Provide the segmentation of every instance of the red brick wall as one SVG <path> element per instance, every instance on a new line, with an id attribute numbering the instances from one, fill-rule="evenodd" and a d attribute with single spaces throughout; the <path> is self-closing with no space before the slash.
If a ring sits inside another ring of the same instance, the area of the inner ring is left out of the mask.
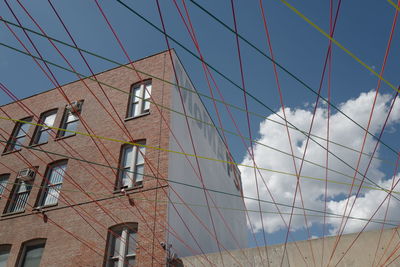
<path id="1" fill-rule="evenodd" d="M 165 254 L 159 243 L 166 238 L 167 207 L 166 202 L 167 183 L 147 177 L 144 178 L 143 187 L 129 192 L 129 197 L 135 201 L 131 207 L 128 197 L 117 193 L 113 193 L 116 176 L 112 169 L 93 165 L 70 159 L 57 206 L 44 210 L 49 219 L 47 223 L 29 206 L 34 206 L 38 196 L 40 186 L 48 164 L 63 157 L 24 148 L 20 151 L 0 156 L 0 173 L 11 173 L 9 182 L 14 183 L 16 179 L 16 172 L 29 165 L 20 158 L 23 157 L 33 166 L 39 166 L 38 170 L 25 212 L 9 216 L 0 216 L 0 244 L 12 244 L 8 267 L 14 266 L 23 242 L 36 238 L 48 238 L 40 266 L 102 266 L 106 244 L 107 228 L 123 222 L 138 222 L 138 243 L 137 258 L 138 266 L 162 266 L 165 261 Z M 133 139 L 130 140 L 110 117 L 80 80 L 63 86 L 62 88 L 71 101 L 84 99 L 82 117 L 96 135 L 128 141 L 145 139 L 147 146 L 168 148 L 169 131 L 154 103 L 150 107 L 150 114 L 123 122 Z M 101 154 L 90 137 L 78 135 L 58 140 L 49 139 L 48 143 L 34 148 L 72 156 L 104 164 L 108 163 L 117 168 L 121 144 L 113 141 L 95 139 L 106 159 Z M 58 108 L 57 118 L 54 126 L 59 127 L 66 102 L 58 90 L 55 89 L 24 99 L 23 103 L 31 108 L 36 116 L 47 110 Z M 172 70 L 168 53 L 161 53 L 135 62 L 135 67 L 140 70 L 168 80 L 172 79 Z M 121 67 L 97 75 L 98 80 L 129 93 L 131 84 L 140 81 L 134 71 Z M 146 148 L 146 157 L 145 174 L 154 175 L 167 178 L 168 169 L 168 153 L 154 149 Z M 155 102 L 169 107 L 171 86 L 156 79 L 152 79 L 152 95 Z M 104 89 L 123 121 L 125 117 L 128 101 L 128 95 L 103 85 Z M 14 119 L 21 119 L 29 115 L 16 102 L 0 107 Z M 116 116 L 96 82 L 86 79 L 87 84 L 112 115 Z M 64 198 L 72 199 L 74 203 L 84 203 L 92 200 L 74 185 L 72 179 L 91 195 L 92 199 L 110 198 L 106 200 L 83 204 L 73 208 L 65 207 Z M 0 119 L 0 134 L 8 139 L 14 127 L 14 122 Z M 52 220 L 70 232 L 89 243 L 101 256 L 92 251 L 72 236 L 50 222 Z M 3 213 L 9 195 L 13 185 L 9 183 L 0 202 L 0 213 Z M 100 234 L 96 233 L 77 213 L 81 213 Z M 169 121 L 169 110 L 163 110 L 164 118 Z M 77 131 L 87 132 L 80 121 Z M 27 136 L 32 136 L 35 127 L 31 126 Z M 101 208 L 113 214 L 111 219 Z M 80 154 L 71 151 L 68 145 Z M 155 261 L 151 256 L 153 249 Z M 5 116 L 4 112 L 0 111 L 1 116 Z M 142 78 L 150 78 L 142 74 Z M 4 146 L 0 145 L 1 152 Z"/>

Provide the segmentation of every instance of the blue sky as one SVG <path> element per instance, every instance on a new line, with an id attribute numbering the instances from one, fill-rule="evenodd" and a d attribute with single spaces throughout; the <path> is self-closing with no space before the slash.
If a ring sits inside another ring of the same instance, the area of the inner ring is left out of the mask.
<path id="1" fill-rule="evenodd" d="M 328 40 L 278 0 L 267 0 L 264 4 L 274 52 L 277 61 L 317 91 L 321 75 Z M 343 1 L 340 12 L 334 38 L 379 73 L 385 51 L 395 10 L 387 1 Z M 127 62 L 122 52 L 93 1 L 53 1 L 79 46 L 119 62 Z M 235 37 L 189 1 L 186 1 L 203 55 L 209 63 L 237 83 L 241 84 Z M 99 1 L 132 59 L 138 59 L 167 49 L 164 36 L 115 1 Z M 31 58 L 0 46 L 0 81 L 21 98 L 47 90 L 53 87 Z M 378 79 L 339 48 L 333 47 L 332 103 L 339 104 L 375 88 Z M 241 45 L 247 90 L 268 106 L 277 111 L 280 105 L 271 62 L 261 56 L 242 41 Z M 269 54 L 258 1 L 235 1 L 238 29 L 244 37 Z M 48 34 L 64 41 L 71 42 L 46 1 L 22 1 L 28 10 Z M 315 102 L 315 96 L 287 74 L 279 71 L 285 106 L 293 108 L 311 109 L 306 105 Z M 195 47 L 191 41 L 172 1 L 160 1 L 168 33 L 193 51 Z M 303 2 L 289 1 L 310 19 L 326 31 L 329 27 L 329 1 L 312 0 Z M 176 45 L 172 43 L 198 91 L 210 95 L 200 62 Z M 395 33 L 384 77 L 396 86 L 399 82 L 399 36 Z M 233 28 L 233 22 L 230 1 L 206 1 L 197 1 L 220 19 Z M 161 26 L 155 1 L 124 1 L 155 24 Z M 243 94 L 217 74 L 213 73 L 224 96 L 228 102 L 244 107 Z M 47 60 L 66 65 L 47 41 L 38 37 L 32 37 Z M 230 147 L 238 163 L 245 157 L 246 151 L 238 137 L 228 135 Z M 63 47 L 63 52 L 80 72 L 90 74 L 74 50 Z M 21 47 L 2 23 L 0 33 L 0 41 L 21 49 Z M 88 56 L 91 66 L 97 73 L 115 66 L 110 63 Z M 17 4 L 13 2 L 11 6 L 26 27 L 37 30 L 33 24 Z M 53 68 L 61 84 L 76 80 L 76 76 Z M 272 113 L 249 98 L 249 106 L 251 110 L 268 117 Z M 242 132 L 247 135 L 246 115 L 242 112 L 233 111 Z M 259 129 L 262 118 L 252 117 L 251 128 L 254 138 L 260 138 Z M 384 135 L 384 141 L 397 150 L 398 144 L 395 131 Z M 0 15 L 11 21 L 15 21 L 5 4 L 0 2 Z M 268 236 L 271 243 L 281 242 L 284 229 Z M 222 114 L 225 128 L 236 131 L 225 110 Z M 381 148 L 381 156 L 393 161 L 394 155 Z M 381 87 L 381 93 L 393 94 L 393 90 L 383 83 Z M 9 103 L 10 99 L 0 91 L 0 104 Z M 217 122 L 211 101 L 204 101 Z M 305 231 L 296 231 L 296 238 L 305 239 Z M 313 225 L 312 232 L 317 235 L 321 225 Z M 385 173 L 391 173 L 391 169 L 381 169 Z M 15 29 L 21 38 L 22 31 Z M 326 97 L 326 85 L 322 93 Z"/>

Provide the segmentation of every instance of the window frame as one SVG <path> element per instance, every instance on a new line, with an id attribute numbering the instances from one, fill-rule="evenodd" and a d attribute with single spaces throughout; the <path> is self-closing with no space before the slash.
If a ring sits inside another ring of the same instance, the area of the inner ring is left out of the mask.
<path id="1" fill-rule="evenodd" d="M 17 262 L 16 266 L 19 267 L 23 267 L 23 266 L 25 263 L 26 258 L 27 248 L 32 247 L 36 247 L 42 245 L 43 245 L 43 251 L 41 256 L 40 261 L 42 260 L 44 251 L 46 244 L 47 239 L 45 238 L 36 238 L 38 239 L 34 239 L 26 241 L 21 245 L 20 251 Z"/>
<path id="2" fill-rule="evenodd" d="M 150 112 L 150 102 L 152 90 L 152 79 L 148 79 L 141 82 L 133 84 L 131 87 L 130 92 L 128 104 L 127 111 L 126 119 L 134 118 L 149 114 Z M 135 115 L 135 111 L 134 104 L 137 104 L 139 107 L 139 113 Z M 139 87 L 139 94 L 138 98 L 139 98 L 136 102 L 135 100 L 136 96 L 135 92 Z M 150 90 L 146 90 L 146 87 L 150 85 Z M 148 103 L 148 107 L 146 110 L 145 108 L 147 102 Z"/>
<path id="3" fill-rule="evenodd" d="M 117 262 L 118 267 L 125 267 L 132 266 L 128 264 L 128 260 L 132 259 L 135 260 L 135 266 L 137 255 L 136 251 L 137 247 L 136 236 L 138 229 L 138 223 L 124 223 L 117 225 L 113 226 L 108 229 L 105 257 L 103 267 L 111 267 L 115 266 L 115 262 Z M 130 243 L 130 234 L 134 235 L 134 245 L 135 251 L 131 252 L 128 251 Z M 114 251 L 116 243 L 115 240 L 120 237 L 119 246 L 119 250 L 115 256 Z"/>
<path id="4" fill-rule="evenodd" d="M 32 189 L 32 184 L 29 183 L 21 180 L 22 179 L 17 179 L 11 194 L 8 204 L 4 213 L 6 214 L 21 213 L 25 211 L 26 204 L 28 203 L 29 196 Z M 28 195 L 25 198 L 25 202 L 21 208 L 17 210 L 15 210 L 18 202 L 20 201 L 19 196 L 23 195 L 24 194 Z M 27 189 L 28 190 L 26 190 L 22 192 L 18 192 L 22 184 L 23 183 L 24 183 Z"/>
<path id="5" fill-rule="evenodd" d="M 28 135 L 31 125 L 29 122 L 32 122 L 33 118 L 31 115 L 30 117 L 26 117 L 15 123 L 14 128 L 5 148 L 3 152 L 3 154 L 18 151 L 22 149 L 21 147 L 26 140 L 25 140 Z M 14 148 L 18 145 L 16 141 L 23 138 L 23 142 L 19 143 L 19 147 L 20 148 L 16 149 Z M 22 126 L 26 124 L 29 125 L 26 131 L 22 129 Z M 20 130 L 24 131 L 22 135 L 20 135 Z M 20 122 L 22 121 L 27 121 L 25 122 Z"/>
<path id="6" fill-rule="evenodd" d="M 226 165 L 228 177 L 231 177 L 231 174 L 233 167 L 230 162 L 234 160 L 233 159 L 229 152 L 227 150 L 226 153 Z"/>
<path id="7" fill-rule="evenodd" d="M 67 109 L 68 104 L 65 106 L 63 115 L 60 124 L 59 128 L 61 129 L 68 130 L 68 125 L 75 123 L 77 124 L 74 131 L 76 131 L 78 127 L 78 124 L 80 120 L 80 117 L 82 113 L 82 109 L 84 101 L 85 100 L 78 100 L 79 104 L 80 102 L 81 108 L 75 112 L 72 110 Z M 57 134 L 57 139 L 64 138 L 76 135 L 77 134 L 67 131 L 59 130 Z M 71 121 L 67 121 L 70 115 L 77 117 Z"/>
<path id="8" fill-rule="evenodd" d="M 29 199 L 29 197 L 33 187 L 34 179 L 35 179 L 38 167 L 30 167 L 35 171 L 35 175 L 31 181 L 27 182 L 26 182 L 19 178 L 16 179 L 10 195 L 8 199 L 8 201 L 4 211 L 3 214 L 7 215 L 10 214 L 21 213 L 25 212 L 25 209 Z M 18 210 L 14 210 L 17 203 L 18 202 L 17 197 L 18 195 L 22 195 L 23 193 L 27 193 L 27 195 L 25 199 L 25 203 L 23 204 L 23 208 Z M 25 184 L 27 190 L 26 190 L 22 192 L 18 192 L 20 188 L 23 183 Z"/>
<path id="9" fill-rule="evenodd" d="M 57 117 L 58 113 L 58 109 L 56 108 L 44 112 L 41 114 L 38 123 L 39 125 L 36 126 L 33 136 L 30 143 L 30 146 L 39 145 L 47 143 L 49 139 L 50 135 L 50 133 L 49 132 L 53 129 L 48 127 L 54 127 Z M 41 125 L 45 125 L 45 121 L 48 117 L 53 115 L 55 115 L 55 117 L 52 125 L 41 126 Z M 45 132 L 47 135 L 47 139 L 43 142 L 39 142 L 41 137 Z"/>
<path id="10" fill-rule="evenodd" d="M 234 183 L 237 189 L 237 190 L 241 192 L 241 194 L 243 193 L 242 190 L 243 190 L 241 177 L 241 173 L 238 167 L 235 165 L 233 168 L 234 179 Z"/>
<path id="11" fill-rule="evenodd" d="M 145 159 L 144 159 L 146 151 L 146 140 L 142 139 L 144 140 L 140 140 L 133 142 L 140 145 L 145 145 L 143 146 L 125 144 L 121 146 L 118 173 L 117 171 L 117 179 L 115 187 L 115 190 L 128 189 L 139 187 L 143 184 L 145 169 Z M 132 175 L 132 177 L 129 181 L 128 185 L 123 185 L 123 176 L 125 171 Z M 132 147 L 132 155 L 130 164 L 124 162 L 126 158 L 127 149 Z M 142 167 L 142 173 L 138 173 L 136 169 Z M 141 181 L 137 181 L 138 176 L 141 177 Z M 137 162 L 140 158 L 143 162 Z M 139 152 L 142 151 L 142 154 Z"/>
<path id="12" fill-rule="evenodd" d="M 68 161 L 67 159 L 63 159 L 51 163 L 48 165 L 42 182 L 40 192 L 39 192 L 35 207 L 37 208 L 40 207 L 44 207 L 42 208 L 58 205 L 58 201 L 61 193 L 62 186 L 64 182 L 65 173 L 68 166 Z M 61 166 L 65 166 L 63 170 L 61 182 L 55 183 L 57 184 L 51 184 L 50 186 L 50 178 L 53 173 L 54 172 L 56 167 L 60 167 Z M 45 204 L 47 198 L 50 194 L 47 193 L 49 189 L 49 188 L 53 188 L 59 186 L 60 186 L 57 190 L 58 196 L 50 195 L 57 200 L 56 201 L 55 203 Z"/>
<path id="13" fill-rule="evenodd" d="M 0 174 L 0 199 L 4 196 L 5 190 L 7 186 L 9 178 L 10 178 L 10 174 L 8 173 L 4 173 L 6 174 Z M 6 182 L 3 182 L 4 181 Z"/>

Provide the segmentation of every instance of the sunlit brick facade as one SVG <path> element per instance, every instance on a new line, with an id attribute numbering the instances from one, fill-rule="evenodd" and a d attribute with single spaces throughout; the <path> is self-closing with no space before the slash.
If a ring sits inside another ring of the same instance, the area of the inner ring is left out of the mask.
<path id="1" fill-rule="evenodd" d="M 184 156 L 166 151 L 178 149 L 170 131 L 182 132 L 172 117 L 180 115 L 169 110 L 180 103 L 176 93 L 175 78 L 168 50 L 134 62 L 134 66 L 139 72 L 130 69 L 131 65 L 115 68 L 95 75 L 101 86 L 92 77 L 81 80 L 0 107 L 0 133 L 1 137 L 0 176 L 1 197 L 0 202 L 0 266 L 38 266 L 40 260 L 40 266 L 166 266 L 167 254 L 161 243 L 171 244 L 177 256 L 198 254 L 199 248 L 195 247 L 182 226 L 177 220 L 177 213 L 187 213 L 181 217 L 191 216 L 189 211 L 184 211 L 181 204 L 177 209 L 169 200 L 176 200 L 181 190 L 182 200 L 189 201 L 191 196 L 181 188 L 171 191 L 172 184 L 166 181 L 178 176 L 184 181 L 190 181 L 184 171 L 179 172 L 179 165 L 186 165 Z M 232 227 L 245 233 L 245 219 L 240 217 L 238 224 L 232 223 Z M 195 210 L 201 218 L 207 220 L 207 213 Z M 240 193 L 240 176 L 236 181 L 236 190 Z M 221 145 L 220 136 L 215 133 L 217 142 L 214 146 Z M 226 165 L 219 163 L 216 168 L 226 170 Z M 171 178 L 172 167 L 178 168 Z M 196 189 L 199 196 L 204 194 L 201 189 Z M 188 252 L 181 247 L 194 247 Z M 235 188 L 234 178 L 229 183 Z M 134 147 L 128 143 L 141 144 Z M 45 124 L 52 127 L 37 126 Z M 222 242 L 229 243 L 228 239 Z"/>

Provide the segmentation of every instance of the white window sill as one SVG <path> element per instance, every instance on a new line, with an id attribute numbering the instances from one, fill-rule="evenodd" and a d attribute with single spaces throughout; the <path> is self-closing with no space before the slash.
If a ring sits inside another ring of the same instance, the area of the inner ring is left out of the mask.
<path id="1" fill-rule="evenodd" d="M 124 119 L 125 122 L 131 120 L 145 116 L 149 115 L 151 113 L 148 111 L 146 112 L 145 112 L 141 114 L 131 117 L 128 117 Z"/>
<path id="2" fill-rule="evenodd" d="M 138 183 L 130 187 L 125 187 L 123 188 L 125 192 L 126 193 L 131 192 L 129 191 L 134 191 L 138 189 L 143 188 L 143 182 L 139 182 L 141 183 Z M 113 194 L 121 193 L 119 194 L 123 194 L 125 193 L 121 191 L 122 189 L 122 188 L 120 189 L 114 190 Z"/>
<path id="3" fill-rule="evenodd" d="M 21 210 L 23 211 L 8 212 L 1 215 L 1 217 L 4 217 L 16 215 L 20 214 L 25 213 L 25 210 Z"/>
<path id="4" fill-rule="evenodd" d="M 58 206 L 58 203 L 54 203 L 56 204 L 50 204 L 42 206 L 38 206 L 33 208 L 32 211 L 38 211 L 46 209 L 53 207 Z"/>

